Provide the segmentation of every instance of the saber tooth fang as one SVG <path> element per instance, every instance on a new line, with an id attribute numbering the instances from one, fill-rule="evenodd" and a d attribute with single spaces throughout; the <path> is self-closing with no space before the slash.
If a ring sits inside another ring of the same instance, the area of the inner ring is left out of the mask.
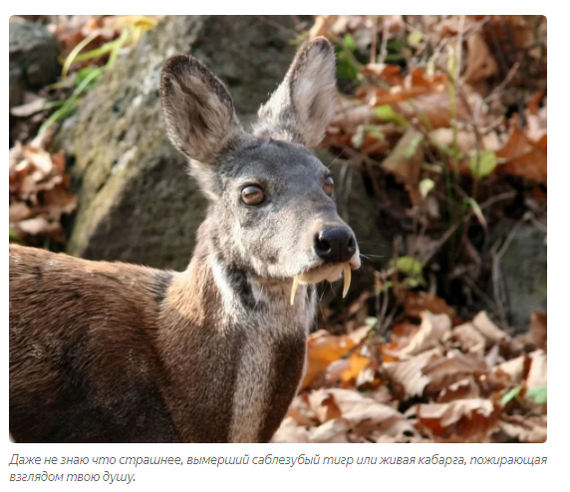
<path id="1" fill-rule="evenodd" d="M 298 288 L 300 277 L 300 275 L 296 275 L 294 278 L 291 293 L 290 304 L 293 305 L 294 305 L 294 301 L 296 293 Z"/>
<path id="2" fill-rule="evenodd" d="M 347 294 L 351 284 L 351 268 L 349 264 L 348 263 L 344 265 L 344 284 L 342 297 L 345 298 Z"/>

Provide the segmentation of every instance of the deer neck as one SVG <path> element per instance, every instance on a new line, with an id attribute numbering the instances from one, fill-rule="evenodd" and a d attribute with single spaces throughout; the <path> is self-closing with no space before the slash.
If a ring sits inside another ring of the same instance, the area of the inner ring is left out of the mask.
<path id="1" fill-rule="evenodd" d="M 163 311 L 159 341 L 164 353 L 164 360 L 172 385 L 170 392 L 174 418 L 183 437 L 188 440 L 233 441 L 264 441 L 269 439 L 283 417 L 304 373 L 306 338 L 314 318 L 316 295 L 314 286 L 300 286 L 293 306 L 289 303 L 292 282 L 258 278 L 247 272 L 227 263 L 210 242 L 200 236 L 195 254 L 187 270 L 175 276 L 169 289 Z"/>

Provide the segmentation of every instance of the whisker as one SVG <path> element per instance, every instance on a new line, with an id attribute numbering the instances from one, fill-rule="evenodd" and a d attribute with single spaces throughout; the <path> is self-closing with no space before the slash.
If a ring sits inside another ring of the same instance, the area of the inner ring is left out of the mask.
<path id="1" fill-rule="evenodd" d="M 259 302 L 263 292 L 264 286 L 265 285 L 261 285 L 260 291 L 255 304 L 254 308 L 256 308 Z"/>
<path id="2" fill-rule="evenodd" d="M 328 165 L 327 167 L 329 167 L 333 165 L 339 158 L 342 154 L 342 150 Z"/>
<path id="3" fill-rule="evenodd" d="M 387 256 L 385 255 L 380 255 L 366 254 L 360 253 L 360 256 L 366 258 L 384 258 Z"/>
<path id="4" fill-rule="evenodd" d="M 334 290 L 333 283 L 329 283 L 331 289 L 335 297 L 336 297 L 336 291 Z"/>

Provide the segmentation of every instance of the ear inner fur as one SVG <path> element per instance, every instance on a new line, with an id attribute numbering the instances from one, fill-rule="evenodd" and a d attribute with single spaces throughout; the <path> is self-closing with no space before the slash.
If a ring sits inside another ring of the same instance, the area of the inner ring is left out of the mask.
<path id="1" fill-rule="evenodd" d="M 167 61 L 162 71 L 160 91 L 166 132 L 175 147 L 188 157 L 202 163 L 210 163 L 243 131 L 235 114 L 233 101 L 225 85 L 202 63 L 193 57 L 185 55 L 175 55 Z"/>
<path id="2" fill-rule="evenodd" d="M 282 83 L 273 94 L 268 102 L 260 108 L 253 132 L 256 136 L 268 137 L 302 144 L 310 148 L 315 148 L 322 141 L 326 127 L 333 115 L 335 95 L 335 62 L 334 51 L 330 42 L 322 36 L 304 44 L 300 49 L 292 63 Z"/>

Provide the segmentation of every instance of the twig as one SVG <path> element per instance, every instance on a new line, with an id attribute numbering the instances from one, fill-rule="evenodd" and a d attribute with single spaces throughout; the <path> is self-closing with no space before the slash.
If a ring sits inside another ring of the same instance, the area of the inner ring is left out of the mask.
<path id="1" fill-rule="evenodd" d="M 385 332 L 392 322 L 393 319 L 396 313 L 398 308 L 398 304 L 396 302 L 388 315 L 385 319 L 382 326 L 379 328 L 379 332 L 378 332 L 380 336 L 383 336 Z"/>
<path id="2" fill-rule="evenodd" d="M 297 32 L 302 32 L 306 29 L 305 28 L 303 24 L 299 19 L 297 15 L 292 15 L 290 16 L 293 22 L 294 27 Z"/>
<path id="3" fill-rule="evenodd" d="M 293 36 L 297 36 L 299 33 L 292 29 L 284 26 L 274 21 L 273 20 L 261 15 L 257 15 L 256 17 L 262 22 L 263 22 L 281 31 L 286 32 L 293 35 Z"/>
<path id="4" fill-rule="evenodd" d="M 502 298 L 502 294 L 499 283 L 500 281 L 500 262 L 493 253 L 492 264 L 492 274 L 493 290 L 495 302 L 497 306 L 499 314 L 503 327 L 507 326 L 507 322 L 504 304 Z"/>
<path id="5" fill-rule="evenodd" d="M 522 47 L 517 50 L 521 51 L 527 51 L 540 46 L 545 46 L 546 44 L 546 39 L 542 38 L 544 39 L 539 39 Z"/>
<path id="6" fill-rule="evenodd" d="M 492 269 L 493 291 L 496 305 L 499 309 L 499 313 L 503 327 L 507 327 L 508 323 L 503 299 L 505 295 L 505 291 L 501 276 L 500 265 L 501 260 L 519 229 L 523 222 L 525 222 L 530 215 L 526 214 L 512 228 L 499 250 L 499 241 L 496 242 L 491 251 L 492 259 Z"/>
<path id="7" fill-rule="evenodd" d="M 500 65 L 501 65 L 502 73 L 508 73 L 508 65 L 505 59 L 504 55 L 504 51 L 501 46 L 497 38 L 495 31 L 492 25 L 490 30 L 489 28 L 489 32 L 494 49 L 494 54 L 498 57 Z"/>
<path id="8" fill-rule="evenodd" d="M 529 216 L 528 214 L 525 214 L 513 227 L 504 242 L 500 250 L 496 254 L 497 258 L 500 260 L 507 250 L 514 237 L 518 231 L 523 222 L 526 222 Z"/>
<path id="9" fill-rule="evenodd" d="M 376 58 L 377 41 L 378 31 L 378 15 L 373 15 L 372 17 L 373 19 L 373 23 L 371 43 L 370 56 L 370 63 L 374 65 Z"/>
<path id="10" fill-rule="evenodd" d="M 386 21 L 383 17 L 382 22 L 382 41 L 380 50 L 380 54 L 378 60 L 378 64 L 383 64 L 385 61 L 387 54 L 387 45 L 388 37 L 387 28 L 386 30 L 387 25 Z"/>
<path id="11" fill-rule="evenodd" d="M 504 89 L 510 82 L 518 70 L 520 66 L 520 62 L 516 61 L 512 66 L 504 80 L 500 83 L 491 91 L 489 95 L 485 97 L 483 101 L 487 103 L 492 100 L 498 98 L 500 94 Z"/>
<path id="12" fill-rule="evenodd" d="M 351 163 L 357 159 L 361 159 L 362 163 L 364 163 L 366 170 L 370 175 L 372 183 L 372 185 L 377 196 L 381 196 L 381 191 L 374 177 L 372 166 L 377 167 L 381 167 L 381 163 L 372 159 L 364 154 L 361 153 L 347 146 L 342 146 L 343 150 L 350 156 L 349 162 Z"/>
<path id="13" fill-rule="evenodd" d="M 397 236 L 393 238 L 392 253 L 392 258 L 393 266 L 391 278 L 392 282 L 392 289 L 396 300 L 399 300 L 399 296 L 398 273 L 397 267 L 398 261 L 399 252 L 402 244 L 402 240 L 401 236 Z"/>
<path id="14" fill-rule="evenodd" d="M 458 42 L 457 57 L 455 75 L 456 82 L 460 76 L 461 72 L 462 52 L 463 40 L 465 28 L 465 15 L 461 15 L 458 30 Z"/>
<path id="15" fill-rule="evenodd" d="M 545 234 L 547 234 L 547 228 L 546 224 L 543 223 L 536 219 L 535 215 L 531 213 L 528 215 L 530 221 L 537 229 Z"/>
<path id="16" fill-rule="evenodd" d="M 468 284 L 471 289 L 475 291 L 477 295 L 479 295 L 494 314 L 498 311 L 498 307 L 495 301 L 492 299 L 479 287 L 477 285 L 469 275 L 466 273 L 462 275 L 463 280 Z"/>
<path id="17" fill-rule="evenodd" d="M 420 261 L 424 265 L 431 260 L 431 259 L 449 238 L 453 235 L 460 225 L 470 219 L 473 212 L 469 208 L 470 212 L 463 217 L 463 219 L 457 222 L 449 228 L 431 249 Z M 507 192 L 490 199 L 479 206 L 483 210 L 500 201 L 512 198 L 516 196 L 516 192 Z"/>
<path id="18" fill-rule="evenodd" d="M 509 191 L 511 192 L 506 192 L 495 196 L 490 198 L 481 204 L 479 208 L 484 209 L 488 208 L 498 202 L 513 198 L 517 195 L 515 191 Z"/>

